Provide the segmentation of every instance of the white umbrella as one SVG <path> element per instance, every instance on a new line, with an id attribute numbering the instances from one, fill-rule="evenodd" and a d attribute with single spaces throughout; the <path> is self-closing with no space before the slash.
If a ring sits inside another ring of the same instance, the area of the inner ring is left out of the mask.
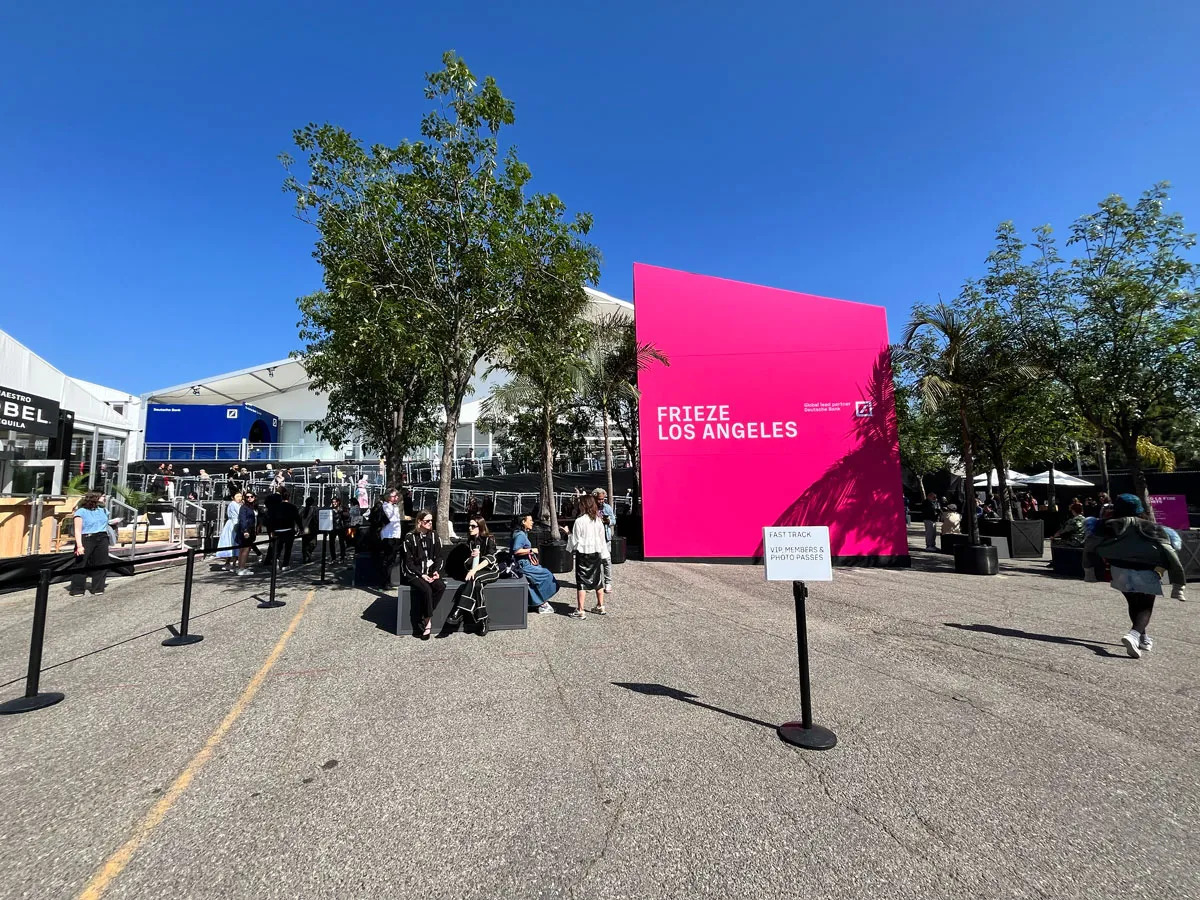
<path id="1" fill-rule="evenodd" d="M 1012 470 L 1007 470 L 1006 475 L 1006 479 L 1008 483 L 1021 482 L 1029 476 Z M 985 487 L 988 483 L 988 472 L 975 477 L 973 484 L 977 487 Z M 992 469 L 990 475 L 990 483 L 995 486 L 999 485 L 998 470 Z"/>
<path id="2" fill-rule="evenodd" d="M 1054 469 L 1054 481 L 1056 486 L 1071 487 L 1093 487 L 1093 483 Z M 1036 475 L 1020 478 L 1021 483 L 1025 484 L 1048 485 L 1051 472 L 1047 471 Z"/>

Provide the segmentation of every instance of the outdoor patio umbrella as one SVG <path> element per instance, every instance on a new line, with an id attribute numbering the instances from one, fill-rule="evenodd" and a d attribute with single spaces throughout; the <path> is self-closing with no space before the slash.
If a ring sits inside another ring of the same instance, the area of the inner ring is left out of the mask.
<path id="1" fill-rule="evenodd" d="M 1009 483 L 1020 482 L 1026 479 L 1028 476 L 1012 470 L 1007 470 L 1006 475 L 1006 479 Z M 979 487 L 985 487 L 988 483 L 988 473 L 984 473 L 977 476 L 974 480 L 974 486 Z M 990 483 L 995 486 L 999 485 L 998 471 L 994 468 L 990 473 Z"/>
<path id="2" fill-rule="evenodd" d="M 1094 487 L 1093 483 L 1054 469 L 1054 480 L 1056 487 Z M 1028 485 L 1048 485 L 1051 472 L 1047 471 L 1039 474 L 1017 479 L 1020 483 Z"/>

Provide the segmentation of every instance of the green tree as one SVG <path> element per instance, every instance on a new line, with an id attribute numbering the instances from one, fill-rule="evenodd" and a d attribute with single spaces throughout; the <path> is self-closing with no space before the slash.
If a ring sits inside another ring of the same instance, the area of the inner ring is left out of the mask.
<path id="1" fill-rule="evenodd" d="M 510 471 L 541 472 L 543 439 L 541 414 L 536 409 L 524 408 L 510 414 L 494 411 L 481 415 L 476 427 L 485 428 L 492 433 L 494 446 L 502 448 Z M 566 410 L 557 417 L 552 426 L 552 442 L 556 459 L 583 460 L 587 453 L 587 436 L 594 428 L 593 417 L 586 409 L 576 408 Z"/>
<path id="2" fill-rule="evenodd" d="M 433 386 L 419 356 L 420 340 L 404 317 L 405 303 L 393 299 L 377 304 L 374 316 L 368 320 L 362 315 L 364 287 L 344 284 L 336 291 L 322 291 L 299 299 L 302 316 L 299 326 L 304 350 L 292 355 L 301 358 L 312 389 L 329 393 L 326 416 L 307 427 L 335 447 L 357 436 L 386 457 L 387 479 L 390 485 L 402 482 L 402 460 L 409 451 L 434 439 Z"/>
<path id="3" fill-rule="evenodd" d="M 513 105 L 490 76 L 480 85 L 462 59 L 447 51 L 441 70 L 427 75 L 425 93 L 432 106 L 420 124 L 421 139 L 365 149 L 340 127 L 311 125 L 295 133 L 296 145 L 308 155 L 308 179 L 290 177 L 284 186 L 296 194 L 299 212 L 321 229 L 316 253 L 326 271 L 326 284 L 361 286 L 369 298 L 364 311 L 369 318 L 385 305 L 392 304 L 406 326 L 410 349 L 430 378 L 442 415 L 437 530 L 448 537 L 451 480 L 458 423 L 472 376 L 482 364 L 552 323 L 574 318 L 587 302 L 582 285 L 597 280 L 599 252 L 584 240 L 592 223 L 585 213 L 567 221 L 565 204 L 552 194 L 526 194 L 531 174 L 512 148 L 502 153 L 499 132 L 514 122 Z"/>
<path id="4" fill-rule="evenodd" d="M 908 377 L 902 365 L 903 348 L 892 347 L 894 393 L 901 464 L 916 479 L 922 499 L 927 495 L 924 477 L 949 467 L 945 451 L 944 425 L 938 414 L 922 408 L 914 380 Z"/>
<path id="5" fill-rule="evenodd" d="M 1143 457 L 1137 450 L 1155 426 L 1196 411 L 1200 396 L 1200 301 L 1195 290 L 1196 265 L 1183 255 L 1195 245 L 1195 236 L 1185 232 L 1182 216 L 1164 211 L 1168 186 L 1162 182 L 1149 190 L 1132 206 L 1117 194 L 1104 199 L 1095 211 L 1073 223 L 1067 245 L 1079 248 L 1081 255 L 1066 264 L 1059 255 L 1050 226 L 1039 226 L 1028 249 L 1008 222 L 998 232 L 997 254 L 1003 258 L 1002 272 L 1015 286 L 1013 308 L 1032 355 L 1064 386 L 1083 418 L 1104 438 L 1113 441 L 1128 462 L 1137 493 L 1150 509 Z"/>
<path id="6" fill-rule="evenodd" d="M 611 433 L 620 400 L 627 399 L 636 403 L 639 397 L 636 382 L 638 373 L 655 364 L 669 365 L 669 358 L 651 343 L 637 340 L 635 324 L 622 313 L 609 313 L 591 322 L 592 337 L 589 345 L 587 375 L 584 398 L 601 422 L 607 490 L 609 497 L 613 497 L 612 444 Z"/>
<path id="7" fill-rule="evenodd" d="M 590 331 L 583 319 L 572 319 L 549 325 L 545 330 L 524 335 L 520 344 L 509 349 L 500 367 L 512 373 L 512 380 L 495 387 L 483 404 L 484 415 L 512 416 L 524 410 L 536 411 L 541 451 L 540 515 L 557 539 L 559 528 L 553 482 L 555 452 L 554 439 L 555 425 L 564 414 L 579 408 L 587 374 L 585 359 L 587 341 Z"/>

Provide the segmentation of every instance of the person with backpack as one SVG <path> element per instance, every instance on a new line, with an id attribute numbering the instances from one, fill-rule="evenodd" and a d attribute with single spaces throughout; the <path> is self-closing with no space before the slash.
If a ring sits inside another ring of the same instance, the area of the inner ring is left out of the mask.
<path id="1" fill-rule="evenodd" d="M 1112 515 L 1106 518 L 1090 518 L 1086 520 L 1087 536 L 1083 544 L 1085 581 L 1092 582 L 1103 580 L 1105 563 L 1111 572 L 1111 587 L 1122 592 L 1127 602 L 1132 629 L 1120 639 L 1129 657 L 1139 658 L 1154 647 L 1147 630 L 1156 597 L 1162 595 L 1161 571 L 1166 570 L 1172 585 L 1172 599 L 1185 600 L 1185 573 L 1176 551 L 1183 545 L 1176 531 L 1145 520 L 1145 509 L 1139 497 L 1131 494 L 1120 494 L 1112 503 Z"/>

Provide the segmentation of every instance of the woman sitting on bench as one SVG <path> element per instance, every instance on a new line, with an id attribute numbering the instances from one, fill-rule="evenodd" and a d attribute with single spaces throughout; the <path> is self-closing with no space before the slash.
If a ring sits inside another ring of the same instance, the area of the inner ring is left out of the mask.
<path id="1" fill-rule="evenodd" d="M 511 544 L 511 553 L 520 571 L 524 575 L 530 586 L 531 607 L 541 614 L 553 613 L 553 608 L 549 602 L 550 598 L 558 591 L 558 585 L 554 574 L 539 564 L 537 558 L 537 550 L 532 545 L 528 535 L 533 526 L 533 520 L 530 514 L 515 518 Z"/>
<path id="2" fill-rule="evenodd" d="M 468 538 L 467 545 L 470 551 L 470 566 L 466 574 L 466 584 L 459 594 L 455 607 L 446 622 L 453 626 L 460 624 L 464 613 L 470 614 L 477 627 L 480 637 L 489 633 L 488 616 L 484 595 L 485 587 L 499 579 L 499 570 L 496 559 L 497 550 L 494 538 L 490 533 L 482 516 L 477 516 L 468 523 Z"/>
<path id="3" fill-rule="evenodd" d="M 415 529 L 403 538 L 401 554 L 402 581 L 411 589 L 414 634 L 419 634 L 424 641 L 430 639 L 432 611 L 444 594 L 445 583 L 440 574 L 441 557 L 440 553 L 441 545 L 433 530 L 433 518 L 430 512 L 422 510 L 415 514 Z"/>

